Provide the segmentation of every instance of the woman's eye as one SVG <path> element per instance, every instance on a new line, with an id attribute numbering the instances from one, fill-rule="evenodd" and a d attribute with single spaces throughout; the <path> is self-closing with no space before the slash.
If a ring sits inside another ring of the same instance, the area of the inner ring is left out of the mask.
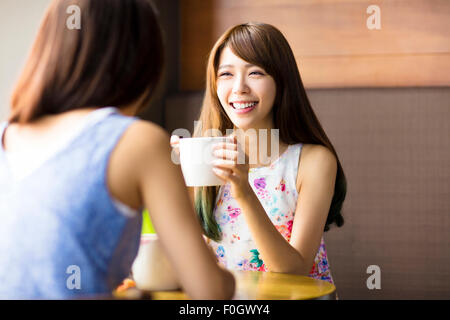
<path id="1" fill-rule="evenodd" d="M 227 72 L 223 72 L 219 74 L 219 77 L 222 77 L 231 76 L 231 73 Z"/>
<path id="2" fill-rule="evenodd" d="M 259 76 L 264 75 L 262 72 L 258 71 L 253 71 L 249 74 L 252 75 L 258 75 Z"/>

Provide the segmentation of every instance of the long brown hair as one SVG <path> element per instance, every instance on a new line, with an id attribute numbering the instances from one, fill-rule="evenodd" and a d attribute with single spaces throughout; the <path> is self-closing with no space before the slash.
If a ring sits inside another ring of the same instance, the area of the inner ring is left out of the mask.
<path id="1" fill-rule="evenodd" d="M 305 91 L 293 53 L 286 39 L 278 29 L 268 24 L 258 23 L 247 23 L 235 26 L 226 31 L 218 40 L 211 51 L 208 62 L 206 90 L 199 121 L 201 128 L 197 126 L 194 136 L 204 136 L 213 129 L 218 129 L 224 136 L 227 129 L 233 129 L 233 124 L 226 114 L 217 95 L 217 74 L 219 61 L 221 53 L 225 47 L 229 47 L 235 54 L 245 61 L 263 68 L 275 81 L 277 90 L 274 104 L 272 109 L 274 128 L 279 129 L 279 137 L 285 144 L 294 144 L 298 143 L 323 145 L 333 152 L 336 157 L 338 166 L 334 193 L 325 226 L 323 231 L 328 231 L 331 224 L 335 223 L 339 228 L 345 223 L 341 211 L 346 193 L 346 179 L 337 154 L 315 114 Z M 195 199 L 196 209 L 202 223 L 205 235 L 217 241 L 222 237 L 213 213 L 214 207 L 218 192 L 218 187 L 197 187 L 195 191 Z"/>
<path id="2" fill-rule="evenodd" d="M 46 114 L 57 114 L 70 110 L 86 107 L 123 106 L 139 101 L 141 107 L 147 105 L 162 72 L 163 60 L 163 44 L 161 32 L 155 13 L 149 0 L 53 0 L 47 10 L 29 56 L 11 97 L 11 109 L 9 121 L 24 123 L 32 121 Z M 82 28 L 71 30 L 65 25 L 69 16 L 67 10 L 70 5 L 76 5 L 80 8 Z"/>

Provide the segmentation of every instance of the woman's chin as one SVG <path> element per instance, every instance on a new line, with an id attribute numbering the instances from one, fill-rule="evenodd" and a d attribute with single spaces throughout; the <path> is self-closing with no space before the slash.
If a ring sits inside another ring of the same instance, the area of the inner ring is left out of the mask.
<path id="1" fill-rule="evenodd" d="M 247 123 L 233 123 L 235 128 L 236 129 L 237 129 L 241 130 L 246 131 L 253 128 L 251 124 Z"/>

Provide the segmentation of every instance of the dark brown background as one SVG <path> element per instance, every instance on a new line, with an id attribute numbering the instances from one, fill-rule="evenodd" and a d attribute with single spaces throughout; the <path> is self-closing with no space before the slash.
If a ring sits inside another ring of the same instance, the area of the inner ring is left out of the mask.
<path id="1" fill-rule="evenodd" d="M 209 0 L 170 1 L 157 0 L 166 38 L 168 66 L 165 79 L 151 108 L 143 117 L 161 124 L 170 132 L 178 128 L 192 129 L 201 103 L 207 54 L 218 35 L 235 23 L 256 19 L 274 24 L 282 30 L 293 47 L 312 105 L 339 155 L 348 181 L 348 193 L 344 208 L 345 225 L 341 228 L 332 228 L 325 236 L 331 268 L 340 299 L 450 299 L 450 119 L 449 40 L 450 2 L 437 0 L 389 1 L 344 0 L 340 1 Z M 365 8 L 370 4 L 378 4 L 381 8 L 382 30 L 367 31 Z M 368 290 L 366 268 L 377 264 L 381 270 L 381 289 Z"/>

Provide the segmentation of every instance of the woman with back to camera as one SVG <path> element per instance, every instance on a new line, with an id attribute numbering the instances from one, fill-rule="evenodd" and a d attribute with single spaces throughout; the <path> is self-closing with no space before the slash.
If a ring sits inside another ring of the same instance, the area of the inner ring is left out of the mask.
<path id="1" fill-rule="evenodd" d="M 62 299 L 110 295 L 128 274 L 139 247 L 141 227 L 141 208 L 148 208 L 154 226 L 184 290 L 193 299 L 229 299 L 234 291 L 234 277 L 227 271 L 219 267 L 202 237 L 202 232 L 183 182 L 181 171 L 171 161 L 168 135 L 157 125 L 131 117 L 148 104 L 162 71 L 163 45 L 159 26 L 150 2 L 146 0 L 54 0 L 48 8 L 29 57 L 12 95 L 11 109 L 8 121 L 0 123 L 0 299 Z M 67 9 L 71 5 L 79 6 L 81 14 L 81 30 L 70 30 L 66 27 Z M 79 287 L 67 285 L 72 271 L 79 270 Z"/>
<path id="2" fill-rule="evenodd" d="M 234 137 L 227 142 L 216 146 L 215 174 L 226 183 L 220 187 L 197 187 L 190 192 L 199 216 L 203 223 L 204 232 L 220 263 L 230 269 L 267 271 L 305 275 L 333 283 L 323 235 L 333 223 L 340 227 L 344 222 L 341 212 L 346 192 L 346 179 L 336 152 L 315 114 L 307 97 L 293 53 L 283 34 L 276 27 L 262 23 L 248 23 L 233 26 L 219 38 L 210 53 L 207 70 L 207 84 L 199 121 L 194 136 L 206 136 L 215 131 L 223 136 L 230 130 L 234 130 Z M 264 160 L 260 148 L 271 151 L 271 144 L 278 143 L 279 153 L 270 154 Z M 239 160 L 238 144 L 247 157 L 245 164 Z M 171 143 L 177 149 L 179 138 L 173 135 Z M 272 130 L 280 130 L 273 136 L 280 141 L 272 141 Z M 265 132 L 267 139 L 260 132 Z"/>

